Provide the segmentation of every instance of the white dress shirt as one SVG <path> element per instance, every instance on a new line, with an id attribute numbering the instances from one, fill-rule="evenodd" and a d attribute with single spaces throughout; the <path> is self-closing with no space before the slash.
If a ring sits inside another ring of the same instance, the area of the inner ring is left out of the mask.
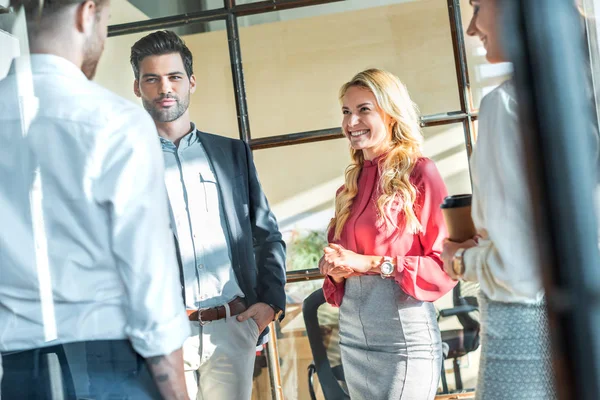
<path id="1" fill-rule="evenodd" d="M 543 290 L 536 251 L 533 210 L 526 174 L 525 158 L 518 121 L 514 84 L 510 79 L 488 94 L 482 101 L 479 113 L 479 129 L 477 143 L 471 157 L 473 188 L 472 216 L 477 229 L 483 237 L 477 246 L 464 252 L 465 280 L 479 282 L 481 291 L 492 300 L 506 302 L 538 303 L 543 298 Z"/>
<path id="2" fill-rule="evenodd" d="M 29 73 L 26 57 L 15 61 L 8 76 L 0 84 L 0 252 L 0 351 L 5 352 L 79 341 L 130 339 L 136 351 L 144 357 L 168 354 L 179 348 L 190 333 L 188 320 L 182 303 L 178 271 L 168 213 L 167 197 L 163 183 L 164 165 L 154 123 L 144 110 L 88 80 L 76 66 L 65 59 L 50 55 L 32 55 Z"/>
<path id="3" fill-rule="evenodd" d="M 177 148 L 172 142 L 160 137 L 166 167 L 165 180 L 170 202 L 171 216 L 171 224 L 178 240 L 185 284 L 185 300 L 187 308 L 193 310 L 218 306 L 244 295 L 238 283 L 232 266 L 229 239 L 230 235 L 220 196 L 218 183 L 207 154 L 198 137 L 199 133 L 192 124 L 192 131 L 181 139 Z"/>

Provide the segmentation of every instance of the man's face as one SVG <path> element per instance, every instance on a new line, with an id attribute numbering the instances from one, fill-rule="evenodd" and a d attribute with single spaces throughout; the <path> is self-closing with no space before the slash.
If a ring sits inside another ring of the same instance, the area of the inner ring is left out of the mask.
<path id="1" fill-rule="evenodd" d="M 156 122 L 171 122 L 177 120 L 187 111 L 190 101 L 190 96 L 195 90 L 195 79 L 194 75 L 188 78 L 184 66 L 183 61 L 179 53 L 145 57 L 139 64 L 139 79 L 134 82 L 134 93 L 142 99 L 143 105 Z"/>
<path id="2" fill-rule="evenodd" d="M 84 51 L 82 67 L 80 68 L 90 81 L 95 75 L 98 63 L 103 52 L 108 30 L 108 23 L 110 16 L 110 1 L 106 0 L 101 7 L 97 10 L 91 31 L 84 44 Z"/>

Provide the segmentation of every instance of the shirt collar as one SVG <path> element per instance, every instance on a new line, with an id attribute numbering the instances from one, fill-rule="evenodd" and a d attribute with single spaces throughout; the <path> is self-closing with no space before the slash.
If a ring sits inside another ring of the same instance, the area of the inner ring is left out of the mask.
<path id="1" fill-rule="evenodd" d="M 60 56 L 49 54 L 30 54 L 32 55 L 18 57 L 12 61 L 11 66 L 9 70 L 9 74 L 16 74 L 17 70 L 17 60 L 21 61 L 25 61 L 29 60 L 31 67 L 31 72 L 36 75 L 49 74 L 67 76 L 72 79 L 89 81 L 88 79 L 80 69 L 70 61 Z"/>
<path id="2" fill-rule="evenodd" d="M 188 146 L 193 144 L 197 142 L 199 140 L 198 135 L 198 131 L 194 123 L 192 121 L 191 123 L 191 131 L 186 137 L 187 142 Z"/>
<path id="3" fill-rule="evenodd" d="M 181 147 L 181 143 L 185 143 L 186 147 L 188 147 L 199 141 L 197 128 L 193 122 L 191 122 L 191 131 L 182 138 L 180 142 Z M 174 143 L 169 140 L 159 136 L 161 144 L 163 150 L 170 149 L 174 149 L 175 147 Z"/>
<path id="4" fill-rule="evenodd" d="M 364 160 L 363 165 L 363 167 L 367 168 L 370 167 L 377 166 L 381 160 L 382 160 L 386 157 L 389 152 L 386 152 L 376 157 L 372 160 Z"/>

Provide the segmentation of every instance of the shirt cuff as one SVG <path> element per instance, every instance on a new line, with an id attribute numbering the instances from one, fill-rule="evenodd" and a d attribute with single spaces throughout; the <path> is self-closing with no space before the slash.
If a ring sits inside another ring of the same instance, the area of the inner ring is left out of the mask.
<path id="1" fill-rule="evenodd" d="M 144 358 L 167 355 L 181 348 L 185 340 L 191 335 L 191 331 L 188 317 L 182 307 L 182 312 L 177 314 L 178 315 L 166 323 L 158 325 L 152 330 L 142 330 L 129 327 L 126 328 L 126 333 L 130 340 L 134 349 Z"/>
<path id="2" fill-rule="evenodd" d="M 464 272 L 462 278 L 463 280 L 473 282 L 478 281 L 478 274 L 477 274 L 479 263 L 478 261 L 480 253 L 486 250 L 477 246 L 470 248 L 466 249 L 463 253 L 463 260 Z"/>
<path id="3" fill-rule="evenodd" d="M 337 307 L 341 306 L 341 304 L 345 290 L 345 282 L 336 283 L 328 274 L 325 278 L 323 289 L 324 296 L 327 302 L 332 305 Z"/>
<path id="4" fill-rule="evenodd" d="M 397 256 L 396 259 L 395 277 L 401 275 L 406 268 L 406 264 L 405 263 L 407 262 L 406 257 L 402 256 Z"/>
<path id="5" fill-rule="evenodd" d="M 328 279 L 335 288 L 337 290 L 335 291 L 340 290 L 345 288 L 345 281 L 340 282 L 336 282 L 331 276 L 327 275 L 326 278 L 327 279 Z"/>

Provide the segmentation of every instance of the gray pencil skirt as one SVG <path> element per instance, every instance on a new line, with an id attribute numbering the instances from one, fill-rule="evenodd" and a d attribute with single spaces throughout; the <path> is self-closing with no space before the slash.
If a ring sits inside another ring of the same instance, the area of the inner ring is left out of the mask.
<path id="1" fill-rule="evenodd" d="M 340 344 L 343 368 L 351 399 L 356 400 L 429 400 L 435 397 L 439 381 L 442 362 L 442 350 L 440 333 L 436 318 L 435 309 L 431 303 L 419 301 L 403 292 L 392 279 L 382 279 L 377 275 L 366 275 L 349 278 L 346 282 L 344 298 L 340 310 Z"/>

